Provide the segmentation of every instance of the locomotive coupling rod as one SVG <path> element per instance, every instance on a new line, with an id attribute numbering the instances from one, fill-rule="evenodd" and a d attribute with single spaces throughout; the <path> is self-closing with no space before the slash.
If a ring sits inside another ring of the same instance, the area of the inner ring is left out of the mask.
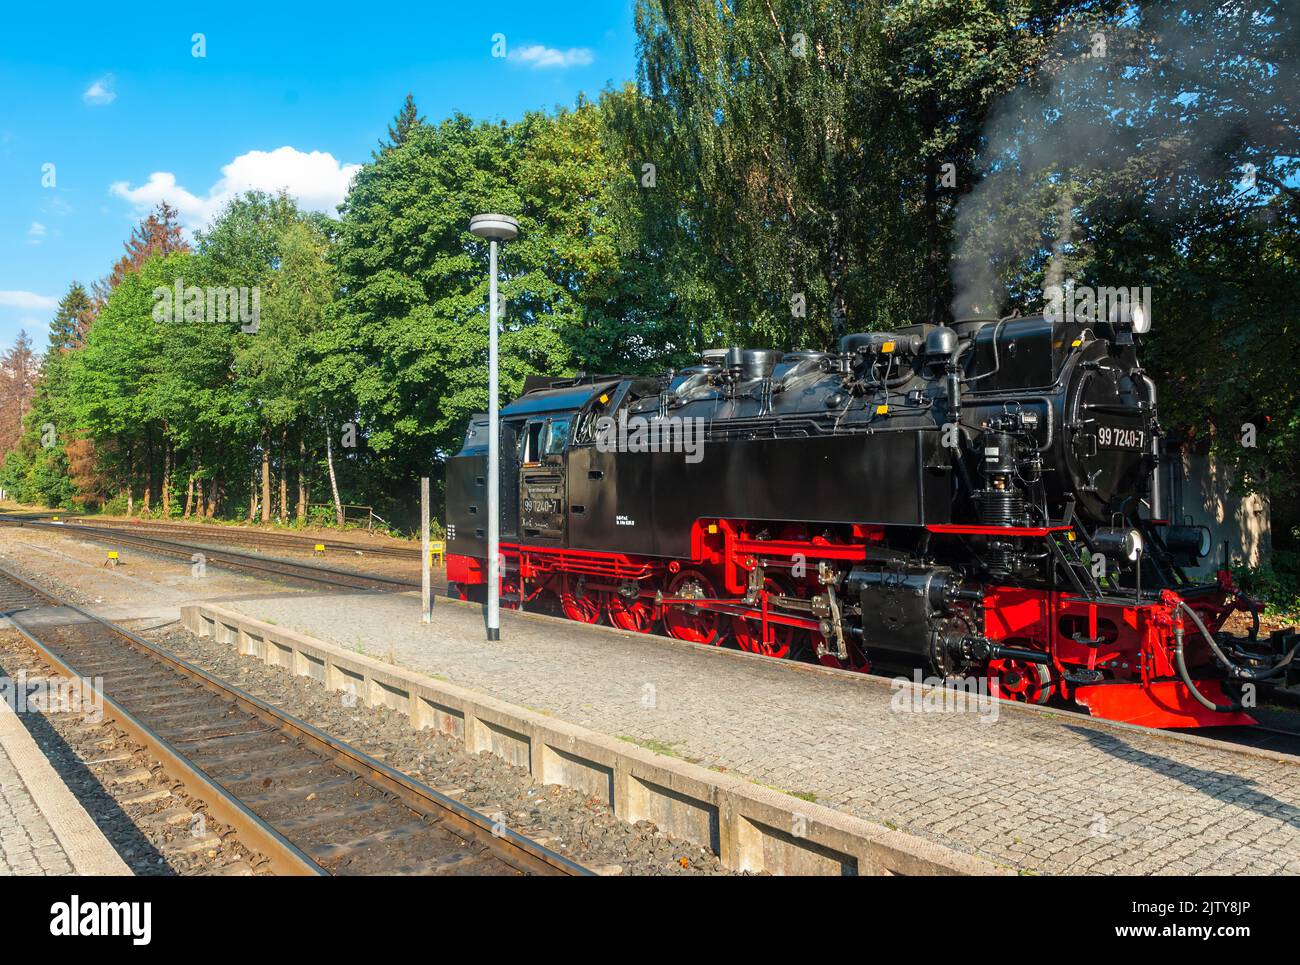
<path id="1" fill-rule="evenodd" d="M 995 646 L 991 650 L 991 654 L 995 657 L 1039 664 L 1051 664 L 1051 657 L 1047 653 Z"/>
<path id="2" fill-rule="evenodd" d="M 963 642 L 969 649 L 970 655 L 978 659 L 1007 659 L 1039 664 L 1051 664 L 1051 657 L 1046 653 L 1002 646 L 994 643 L 986 637 L 975 638 L 964 638 Z"/>

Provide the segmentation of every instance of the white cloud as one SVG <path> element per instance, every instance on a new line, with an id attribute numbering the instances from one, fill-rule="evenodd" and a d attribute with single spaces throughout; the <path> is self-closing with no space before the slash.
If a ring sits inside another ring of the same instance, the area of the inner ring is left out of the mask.
<path id="1" fill-rule="evenodd" d="M 45 237 L 47 229 L 44 224 L 34 221 L 30 226 L 27 233 L 28 237 L 28 244 L 35 245 L 39 245 Z"/>
<path id="2" fill-rule="evenodd" d="M 594 59 L 592 51 L 587 48 L 572 48 L 561 50 L 536 44 L 511 50 L 506 58 L 535 69 L 565 68 L 590 65 Z"/>
<path id="3" fill-rule="evenodd" d="M 142 213 L 165 201 L 178 210 L 181 222 L 190 230 L 204 227 L 217 215 L 229 200 L 246 191 L 257 190 L 275 193 L 285 189 L 304 209 L 332 213 L 345 197 L 351 180 L 362 165 L 341 163 L 326 151 L 302 152 L 286 145 L 271 151 L 249 151 L 222 167 L 222 177 L 201 196 L 178 184 L 174 174 L 165 171 L 152 173 L 146 182 L 134 188 L 126 181 L 112 183 L 110 193 L 131 203 Z"/>
<path id="4" fill-rule="evenodd" d="M 55 296 L 42 296 L 33 292 L 13 290 L 0 290 L 0 307 L 9 307 L 28 310 L 45 310 L 57 308 L 58 300 Z"/>
<path id="5" fill-rule="evenodd" d="M 83 93 L 83 101 L 92 105 L 105 105 L 113 102 L 117 95 L 113 87 L 115 81 L 114 77 L 110 72 L 95 80 Z"/>

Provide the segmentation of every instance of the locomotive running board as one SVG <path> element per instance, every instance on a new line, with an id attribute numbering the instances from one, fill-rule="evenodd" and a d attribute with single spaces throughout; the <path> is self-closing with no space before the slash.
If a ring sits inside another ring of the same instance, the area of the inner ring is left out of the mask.
<path id="1" fill-rule="evenodd" d="M 1233 726 L 1258 724 L 1256 720 L 1244 712 L 1222 713 L 1209 710 L 1188 693 L 1186 686 L 1179 681 L 1157 681 L 1144 686 L 1138 683 L 1104 684 L 1075 687 L 1072 697 L 1095 717 L 1155 728 L 1193 728 L 1209 726 Z M 1197 681 L 1198 691 L 1215 704 L 1226 705 L 1232 703 L 1218 681 Z"/>

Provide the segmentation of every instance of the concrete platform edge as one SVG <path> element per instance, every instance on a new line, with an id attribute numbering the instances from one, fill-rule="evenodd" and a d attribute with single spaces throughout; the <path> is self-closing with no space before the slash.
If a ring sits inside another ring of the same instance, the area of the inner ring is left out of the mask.
<path id="1" fill-rule="evenodd" d="M 131 871 L 44 755 L 13 709 L 7 702 L 0 700 L 0 744 L 19 773 L 30 797 L 49 825 L 77 875 L 132 875 Z"/>
<path id="2" fill-rule="evenodd" d="M 407 715 L 416 729 L 429 727 L 465 742 L 471 750 L 491 752 L 524 769 L 539 783 L 570 786 L 605 801 L 623 821 L 650 820 L 667 832 L 714 849 L 728 869 L 779 874 L 825 874 L 982 875 L 1014 873 L 990 861 L 911 834 L 888 828 L 733 776 L 647 750 L 636 745 L 405 668 L 394 666 L 220 606 L 201 603 L 182 606 L 182 622 L 189 631 L 236 647 L 238 651 L 335 689 L 353 693 L 364 704 L 385 706 Z"/>

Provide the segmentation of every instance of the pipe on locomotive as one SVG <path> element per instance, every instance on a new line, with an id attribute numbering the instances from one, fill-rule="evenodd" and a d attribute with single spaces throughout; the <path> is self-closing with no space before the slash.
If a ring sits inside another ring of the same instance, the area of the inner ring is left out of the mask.
<path id="1" fill-rule="evenodd" d="M 1223 651 L 1193 609 L 1184 600 L 1177 600 L 1178 607 L 1188 615 L 1214 653 L 1233 677 L 1253 682 L 1269 680 L 1281 675 L 1292 661 L 1300 644 L 1295 644 L 1277 664 L 1263 671 L 1239 666 L 1231 661 Z M 1174 659 L 1179 675 L 1194 697 L 1206 708 L 1219 712 L 1237 712 L 1243 709 L 1241 702 L 1234 702 L 1230 705 L 1219 705 L 1208 699 L 1196 688 L 1187 668 L 1184 656 L 1183 628 L 1180 621 L 1174 624 L 1175 644 Z"/>
<path id="2" fill-rule="evenodd" d="M 1151 521 L 1165 520 L 1167 512 L 1164 489 L 1161 478 L 1161 467 L 1162 457 L 1159 433 L 1151 432 L 1151 447 L 1152 467 L 1150 477 L 1150 490 L 1148 501 Z M 1156 411 L 1157 399 L 1157 389 L 1153 380 L 1143 372 L 1142 378 L 1147 388 L 1149 405 L 1152 411 Z"/>

